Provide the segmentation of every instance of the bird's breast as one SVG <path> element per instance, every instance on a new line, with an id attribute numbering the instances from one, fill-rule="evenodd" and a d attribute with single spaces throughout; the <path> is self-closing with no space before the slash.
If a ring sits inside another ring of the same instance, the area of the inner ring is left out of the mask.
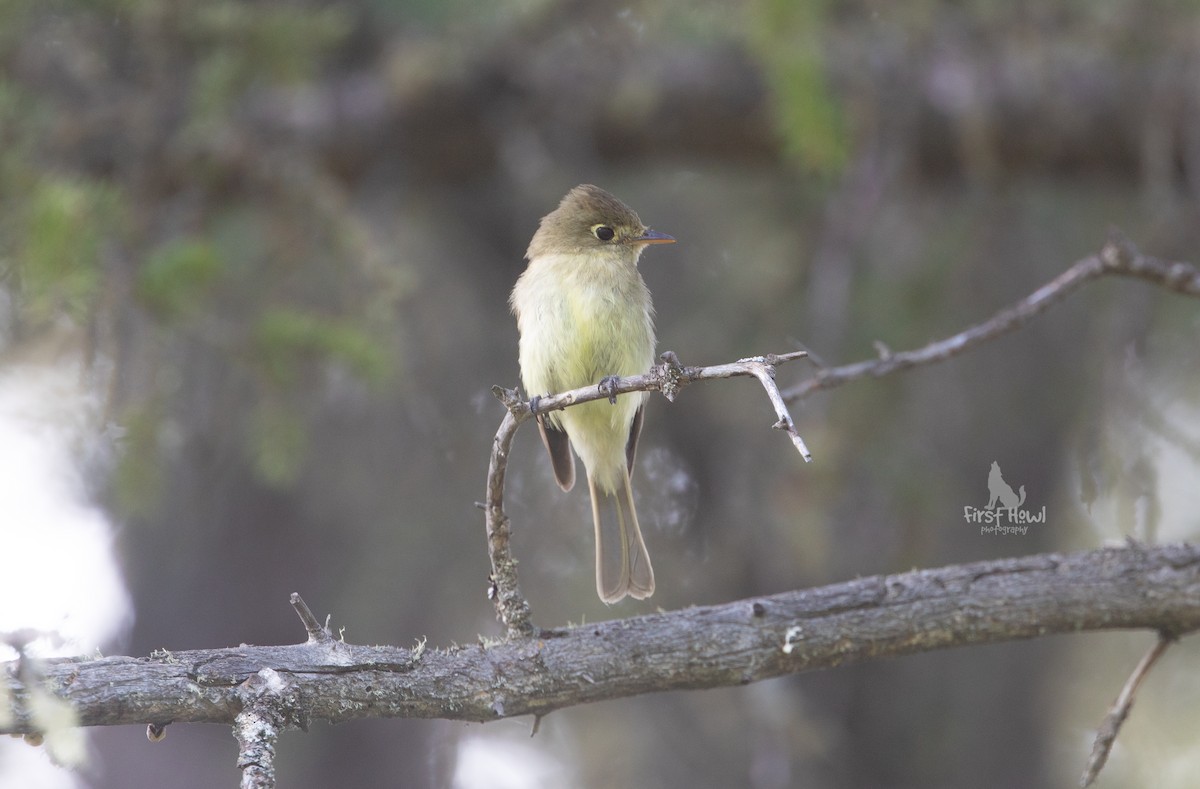
<path id="1" fill-rule="evenodd" d="M 520 360 L 523 383 L 530 394 L 561 391 L 597 383 L 605 375 L 627 376 L 645 373 L 653 362 L 654 346 L 653 312 L 649 293 L 633 262 L 603 256 L 553 255 L 534 259 L 519 279 L 511 297 L 520 333 Z"/>

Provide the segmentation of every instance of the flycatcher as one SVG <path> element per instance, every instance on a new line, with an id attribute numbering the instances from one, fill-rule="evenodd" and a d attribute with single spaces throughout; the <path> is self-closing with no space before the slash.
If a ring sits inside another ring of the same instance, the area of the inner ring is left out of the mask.
<path id="1" fill-rule="evenodd" d="M 519 352 L 522 381 L 528 395 L 555 393 L 601 383 L 606 377 L 644 374 L 653 365 L 655 341 L 651 296 L 636 266 L 646 245 L 673 242 L 674 238 L 648 229 L 635 212 L 611 194 L 593 185 L 581 185 L 569 191 L 556 210 L 543 217 L 526 253 L 528 264 L 509 298 L 520 332 Z M 599 597 L 609 605 L 629 596 L 643 600 L 655 592 L 654 574 L 636 515 L 630 479 L 643 420 L 645 392 L 619 394 L 614 405 L 602 399 L 536 417 L 559 486 L 570 491 L 575 479 L 572 446 L 585 466 L 591 499 L 596 543 L 596 580 Z"/>

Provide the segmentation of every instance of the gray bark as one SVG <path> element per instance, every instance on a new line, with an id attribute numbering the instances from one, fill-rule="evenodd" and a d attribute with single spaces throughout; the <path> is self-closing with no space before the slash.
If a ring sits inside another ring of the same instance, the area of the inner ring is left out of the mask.
<path id="1" fill-rule="evenodd" d="M 1136 545 L 1071 554 L 1045 554 L 860 579 L 824 587 L 567 628 L 536 631 L 532 637 L 441 649 L 351 645 L 325 637 L 290 646 L 258 646 L 175 652 L 161 650 L 148 657 L 83 658 L 0 664 L 0 677 L 15 700 L 15 718 L 0 726 L 0 732 L 27 732 L 36 728 L 26 706 L 32 677 L 74 707 L 83 726 L 181 722 L 233 723 L 248 709 L 254 719 L 269 718 L 273 729 L 305 726 L 312 718 L 335 722 L 364 718 L 407 717 L 484 721 L 525 714 L 542 715 L 564 707 L 658 691 L 738 685 L 777 676 L 926 651 L 1091 630 L 1150 629 L 1175 637 L 1200 629 L 1200 546 L 1180 544 L 1152 547 Z"/>

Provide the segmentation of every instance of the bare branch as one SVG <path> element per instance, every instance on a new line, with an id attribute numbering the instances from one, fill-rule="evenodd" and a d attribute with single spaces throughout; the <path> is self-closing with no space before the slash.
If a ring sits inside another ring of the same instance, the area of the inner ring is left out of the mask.
<path id="1" fill-rule="evenodd" d="M 668 351 L 660 355 L 664 363 L 654 366 L 647 374 L 607 379 L 604 386 L 592 385 L 560 393 L 543 395 L 537 398 L 537 413 L 561 410 L 576 405 L 602 399 L 609 399 L 617 395 L 642 391 L 658 391 L 672 402 L 683 387 L 695 382 L 744 376 L 757 376 L 754 367 L 761 364 L 772 368 L 781 364 L 808 356 L 806 350 L 744 358 L 732 363 L 704 367 L 682 366 L 674 352 Z M 522 421 L 531 416 L 530 404 L 520 398 L 516 392 L 493 386 L 493 394 Z"/>
<path id="2" fill-rule="evenodd" d="M 1131 709 L 1137 689 L 1144 678 L 1175 638 L 1167 634 L 1160 634 L 1155 644 L 1142 658 L 1128 679 L 1104 720 L 1098 728 L 1094 742 L 1093 749 L 1080 781 L 1080 786 L 1086 788 L 1094 782 L 1103 768 L 1118 734 Z"/>
<path id="3" fill-rule="evenodd" d="M 293 592 L 290 596 L 290 602 L 305 626 L 310 642 L 327 643 L 334 640 L 332 635 L 327 626 L 322 625 L 298 593 Z"/>
<path id="4" fill-rule="evenodd" d="M 156 653 L 149 658 L 55 659 L 45 661 L 37 685 L 69 703 L 84 726 L 174 721 L 238 724 L 246 761 L 264 770 L 272 738 L 285 728 L 304 727 L 311 718 L 335 722 L 376 717 L 407 717 L 483 721 L 526 714 L 541 715 L 569 706 L 666 690 L 740 685 L 772 677 L 933 650 L 1095 630 L 1143 628 L 1178 636 L 1200 629 L 1200 545 L 1126 546 L 1073 554 L 1046 554 L 859 579 L 814 589 L 562 629 L 538 631 L 533 637 L 440 650 L 339 644 L 337 651 L 309 644 Z M 14 702 L 14 715 L 0 733 L 24 733 L 38 730 L 27 704 L 32 690 L 13 663 L 0 664 L 0 678 Z"/>
<path id="5" fill-rule="evenodd" d="M 304 725 L 303 721 L 297 723 L 292 720 L 299 710 L 295 693 L 295 683 L 272 668 L 265 667 L 237 686 L 236 691 L 242 698 L 243 706 L 234 719 L 233 733 L 239 747 L 237 765 L 242 771 L 241 789 L 272 789 L 276 786 L 275 747 L 279 734 L 290 725 Z"/>
<path id="6" fill-rule="evenodd" d="M 555 411 L 601 399 L 615 399 L 616 395 L 642 391 L 659 391 L 672 402 L 683 387 L 693 382 L 752 375 L 761 382 L 775 410 L 778 420 L 772 427 L 786 431 L 806 462 L 811 461 L 811 455 L 796 428 L 774 379 L 776 365 L 808 356 L 804 351 L 747 358 L 728 364 L 706 367 L 682 367 L 675 353 L 668 351 L 661 355 L 663 362 L 644 375 L 606 378 L 603 386 L 593 385 L 561 393 L 540 396 L 537 400 L 537 413 Z M 487 498 L 483 506 L 492 572 L 489 596 L 493 601 L 498 619 L 505 625 L 510 636 L 525 636 L 533 632 L 530 607 L 519 591 L 515 562 L 509 549 L 510 525 L 503 508 L 503 496 L 506 468 L 512 441 L 520 424 L 532 416 L 531 405 L 520 397 L 518 392 L 495 386 L 491 392 L 509 409 L 494 438 L 487 480 Z"/>
<path id="7" fill-rule="evenodd" d="M 774 380 L 774 368 L 772 360 L 768 357 L 767 359 L 742 360 L 737 364 L 744 364 L 747 368 L 760 382 L 764 386 L 769 398 L 776 410 L 779 420 L 773 427 L 784 431 L 790 436 L 794 444 L 806 462 L 811 462 L 812 458 L 810 452 L 796 429 L 781 393 Z"/>
<path id="8" fill-rule="evenodd" d="M 519 424 L 530 416 L 529 408 L 512 393 L 494 386 L 493 392 L 502 397 L 502 393 L 511 397 L 515 403 L 524 407 L 523 413 L 518 406 L 506 404 L 509 408 L 494 439 L 487 480 L 487 498 L 485 506 L 485 518 L 490 562 L 492 567 L 491 583 L 488 594 L 496 609 L 497 618 L 506 627 L 510 637 L 530 635 L 533 630 L 530 607 L 519 590 L 515 563 L 509 547 L 510 527 L 508 518 L 503 509 L 503 494 L 507 463 L 512 442 Z"/>
<path id="9" fill-rule="evenodd" d="M 242 772 L 241 789 L 272 789 L 276 786 L 274 761 L 276 741 L 280 730 L 255 708 L 249 708 L 236 716 L 234 727 L 234 735 L 238 742 L 239 750 L 237 765 Z"/>
<path id="10" fill-rule="evenodd" d="M 1188 263 L 1167 261 L 1144 255 L 1130 242 L 1114 232 L 1099 253 L 1081 259 L 1053 280 L 994 316 L 959 333 L 911 351 L 892 352 L 881 346 L 879 358 L 821 370 L 812 377 L 782 393 L 787 401 L 800 400 L 819 390 L 827 390 L 860 378 L 877 378 L 915 367 L 944 361 L 1022 326 L 1085 284 L 1104 276 L 1123 276 L 1143 279 L 1183 295 L 1200 297 L 1200 270 Z"/>

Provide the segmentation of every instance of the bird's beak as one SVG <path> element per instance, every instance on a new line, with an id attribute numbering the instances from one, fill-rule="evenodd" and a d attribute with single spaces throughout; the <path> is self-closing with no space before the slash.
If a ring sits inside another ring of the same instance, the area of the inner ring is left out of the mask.
<path id="1" fill-rule="evenodd" d="M 646 230 L 641 236 L 630 239 L 633 243 L 642 244 L 652 244 L 675 243 L 676 240 L 671 236 L 654 230 Z"/>

